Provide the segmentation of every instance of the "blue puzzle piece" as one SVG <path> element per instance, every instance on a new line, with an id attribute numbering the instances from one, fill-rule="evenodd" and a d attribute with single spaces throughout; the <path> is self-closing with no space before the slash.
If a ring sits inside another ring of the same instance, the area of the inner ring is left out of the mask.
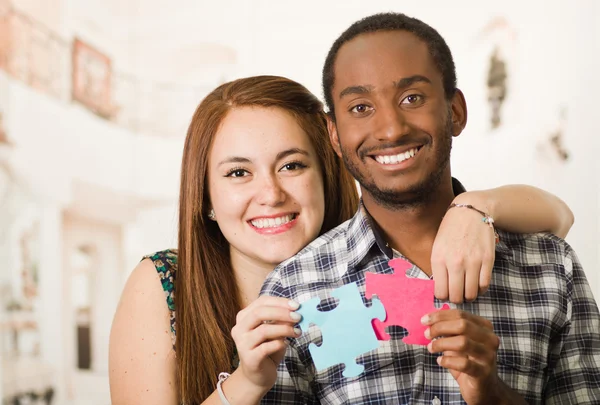
<path id="1" fill-rule="evenodd" d="M 331 311 L 323 312 L 316 309 L 322 299 L 316 297 L 302 304 L 297 312 L 302 315 L 302 321 L 298 324 L 303 331 L 307 331 L 310 324 L 314 324 L 320 328 L 323 338 L 321 346 L 311 343 L 309 349 L 317 371 L 339 364 L 345 364 L 343 377 L 352 377 L 360 375 L 364 370 L 364 366 L 356 363 L 356 357 L 379 347 L 379 342 L 372 325 L 372 320 L 376 318 L 383 322 L 387 316 L 383 305 L 377 298 L 373 298 L 371 307 L 365 307 L 356 282 L 337 288 L 330 295 L 339 299 L 339 305 Z"/>

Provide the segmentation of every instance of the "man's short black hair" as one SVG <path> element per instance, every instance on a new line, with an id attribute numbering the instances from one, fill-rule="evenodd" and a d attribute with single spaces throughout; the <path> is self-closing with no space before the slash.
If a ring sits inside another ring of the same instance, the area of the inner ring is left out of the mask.
<path id="1" fill-rule="evenodd" d="M 334 73 L 334 63 L 341 46 L 347 42 L 362 34 L 383 31 L 396 31 L 400 30 L 409 32 L 415 35 L 426 43 L 436 66 L 441 74 L 446 98 L 450 99 L 455 93 L 456 87 L 456 71 L 451 51 L 443 38 L 434 28 L 417 19 L 409 17 L 404 14 L 391 12 L 377 14 L 361 19 L 350 26 L 333 44 L 328 53 L 323 69 L 322 83 L 325 101 L 331 115 L 335 120 L 332 92 L 335 78 Z"/>

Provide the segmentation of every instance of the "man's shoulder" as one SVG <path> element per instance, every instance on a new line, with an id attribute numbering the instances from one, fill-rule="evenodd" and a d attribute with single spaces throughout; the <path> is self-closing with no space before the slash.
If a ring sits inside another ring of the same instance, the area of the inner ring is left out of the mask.
<path id="1" fill-rule="evenodd" d="M 268 277 L 265 287 L 271 282 L 275 281 L 279 283 L 284 287 L 291 284 L 310 283 L 325 279 L 331 279 L 337 277 L 339 272 L 346 268 L 346 264 L 343 259 L 347 256 L 348 244 L 348 231 L 351 220 L 350 219 L 320 236 L 295 255 L 278 265 Z"/>
<path id="2" fill-rule="evenodd" d="M 500 242 L 497 247 L 497 254 L 518 266 L 551 265 L 560 265 L 571 264 L 574 259 L 574 252 L 571 246 L 563 239 L 553 234 L 545 232 L 526 234 L 513 233 L 497 230 L 500 237 Z"/>

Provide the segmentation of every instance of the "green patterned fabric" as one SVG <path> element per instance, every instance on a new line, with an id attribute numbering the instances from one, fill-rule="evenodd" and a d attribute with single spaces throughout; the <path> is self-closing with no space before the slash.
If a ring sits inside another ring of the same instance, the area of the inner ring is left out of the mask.
<path id="1" fill-rule="evenodd" d="M 172 335 L 172 341 L 173 347 L 175 347 L 176 335 L 176 315 L 174 299 L 175 289 L 175 282 L 177 270 L 177 250 L 169 249 L 145 256 L 143 259 L 148 259 L 152 260 L 161 280 L 162 287 L 165 293 L 167 303 L 170 313 L 170 322 Z"/>
<path id="2" fill-rule="evenodd" d="M 177 250 L 171 249 L 162 251 L 146 256 L 142 259 L 151 259 L 156 269 L 160 276 L 162 287 L 165 293 L 167 303 L 170 313 L 170 320 L 173 349 L 175 349 L 176 335 L 176 314 L 174 298 L 175 296 L 175 283 L 177 271 Z M 232 369 L 236 369 L 239 364 L 239 359 L 236 348 L 234 348 L 234 355 L 232 361 Z"/>

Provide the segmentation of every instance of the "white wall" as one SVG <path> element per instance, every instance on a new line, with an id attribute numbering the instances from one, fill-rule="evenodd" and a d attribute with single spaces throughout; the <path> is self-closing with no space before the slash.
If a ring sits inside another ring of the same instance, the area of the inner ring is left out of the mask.
<path id="1" fill-rule="evenodd" d="M 321 69 L 326 54 L 334 39 L 355 20 L 376 12 L 394 10 L 418 17 L 435 27 L 447 39 L 456 59 L 459 86 L 465 91 L 469 108 L 469 124 L 453 148 L 453 173 L 470 188 L 486 188 L 508 183 L 528 183 L 547 189 L 564 199 L 575 212 L 576 223 L 567 239 L 577 251 L 596 294 L 600 298 L 600 168 L 596 156 L 600 150 L 596 100 L 600 85 L 597 78 L 598 64 L 599 6 L 594 0 L 580 0 L 568 4 L 560 0 L 504 1 L 495 6 L 482 1 L 464 0 L 458 3 L 434 0 L 408 3 L 389 0 L 332 2 L 309 0 L 299 3 L 254 0 L 239 2 L 228 0 L 215 3 L 182 0 L 176 8 L 158 0 L 122 2 L 118 0 L 51 0 L 17 0 L 21 8 L 68 38 L 78 34 L 114 58 L 116 69 L 144 78 L 197 86 L 254 74 L 277 74 L 296 79 L 320 96 Z M 122 229 L 122 266 L 105 280 L 106 285 L 122 285 L 143 254 L 176 245 L 176 204 L 184 131 L 170 138 L 136 134 L 100 119 L 78 105 L 58 102 L 10 80 L 0 71 L 0 107 L 7 113 L 5 127 L 16 145 L 11 156 L 16 174 L 25 186 L 12 203 L 12 213 L 23 225 L 33 221 L 32 206 L 41 219 L 42 256 L 40 306 L 48 313 L 60 312 L 63 288 L 62 217 L 65 210 L 80 212 L 84 202 L 86 215 L 109 222 Z M 490 43 L 480 35 L 487 23 L 496 16 L 504 16 L 514 28 L 518 38 L 511 49 L 509 93 L 504 110 L 504 125 L 494 133 L 488 129 L 485 81 Z M 63 328 L 56 328 L 56 321 L 67 319 L 64 313 L 56 318 L 45 317 L 41 323 L 44 342 L 41 354 L 62 374 L 68 365 Z M 564 164 L 545 157 L 537 150 L 557 124 L 559 106 L 569 106 L 564 139 L 573 159 Z M 0 255 L 18 269 L 17 244 L 0 242 Z M 187 104 L 175 106 L 188 111 L 178 116 L 178 125 L 185 129 L 192 111 Z M 100 322 L 103 326 L 101 338 L 106 338 L 109 316 L 105 314 Z M 94 196 L 91 202 L 83 190 Z M 3 273 L 0 280 L 12 278 Z M 59 388 L 65 394 L 64 382 Z"/>
<path id="2" fill-rule="evenodd" d="M 40 330 L 42 359 L 56 371 L 57 402 L 63 403 L 74 394 L 108 402 L 108 334 L 121 289 L 129 273 L 141 258 L 152 247 L 160 248 L 173 247 L 175 229 L 166 225 L 174 216 L 174 202 L 177 197 L 180 160 L 183 140 L 143 136 L 132 133 L 102 120 L 75 104 L 59 104 L 55 100 L 39 94 L 19 83 L 11 81 L 8 85 L 9 113 L 4 127 L 13 143 L 10 159 L 18 183 L 13 189 L 5 211 L 0 214 L 0 222 L 9 235 L 0 245 L 0 255 L 8 270 L 0 274 L 0 282 L 9 280 L 16 292 L 20 290 L 20 261 L 19 234 L 36 220 L 40 220 L 40 294 L 36 302 Z M 97 287 L 101 289 L 96 296 L 94 320 L 94 374 L 101 380 L 90 380 L 90 375 L 84 381 L 93 381 L 94 387 L 81 387 L 77 383 L 82 377 L 67 378 L 73 366 L 73 321 L 65 298 L 66 266 L 62 252 L 64 242 L 74 239 L 73 231 L 64 236 L 63 214 L 67 211 L 86 215 L 89 221 L 98 220 L 123 230 L 121 252 L 113 251 L 102 231 L 102 225 L 97 227 L 102 260 Z M 143 214 L 147 210 L 161 215 Z"/>
<path id="3" fill-rule="evenodd" d="M 335 38 L 355 20 L 376 12 L 393 11 L 403 12 L 429 23 L 445 37 L 455 57 L 459 87 L 465 92 L 469 109 L 469 124 L 453 148 L 453 173 L 470 189 L 486 188 L 509 183 L 526 183 L 551 191 L 566 201 L 575 213 L 576 223 L 566 240 L 575 248 L 585 269 L 596 296 L 600 298 L 600 283 L 598 249 L 600 244 L 599 211 L 600 170 L 596 156 L 600 151 L 596 98 L 600 87 L 598 79 L 598 35 L 592 32 L 600 19 L 599 6 L 594 0 L 581 0 L 568 4 L 563 1 L 504 1 L 494 6 L 490 3 L 473 0 L 450 2 L 432 0 L 416 2 L 379 1 L 369 2 L 354 0 L 339 3 L 310 0 L 295 4 L 257 0 L 251 16 L 253 52 L 243 54 L 238 74 L 242 76 L 267 73 L 287 76 L 304 84 L 321 96 L 320 75 L 324 58 Z M 496 16 L 504 16 L 517 34 L 509 66 L 509 95 L 504 107 L 504 125 L 494 133 L 488 129 L 486 78 L 491 45 L 481 33 L 486 25 Z M 544 157 L 538 150 L 538 144 L 545 142 L 557 125 L 559 110 L 565 104 L 569 109 L 564 141 L 573 159 L 564 164 Z"/>

